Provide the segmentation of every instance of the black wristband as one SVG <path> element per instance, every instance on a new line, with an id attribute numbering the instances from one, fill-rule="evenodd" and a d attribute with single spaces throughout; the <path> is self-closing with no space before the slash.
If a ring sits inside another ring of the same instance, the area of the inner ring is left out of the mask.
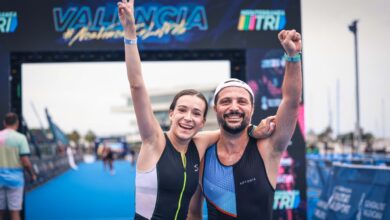
<path id="1" fill-rule="evenodd" d="M 254 138 L 253 136 L 253 132 L 256 127 L 255 125 L 251 124 L 248 128 L 247 130 L 248 136 Z"/>

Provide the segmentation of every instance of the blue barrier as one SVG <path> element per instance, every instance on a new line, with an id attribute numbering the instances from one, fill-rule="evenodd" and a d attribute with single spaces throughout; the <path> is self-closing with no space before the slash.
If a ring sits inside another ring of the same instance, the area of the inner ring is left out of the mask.
<path id="1" fill-rule="evenodd" d="M 385 166 L 377 166 L 375 161 L 363 156 L 359 163 L 369 162 L 375 165 L 355 165 L 356 160 L 345 160 L 349 164 L 334 163 L 333 166 L 328 167 L 326 163 L 322 164 L 321 158 L 308 158 L 308 193 L 308 201 L 310 202 L 308 212 L 308 219 L 330 219 L 334 220 L 341 219 L 358 219 L 362 220 L 375 219 L 390 219 L 390 209 L 386 208 L 390 202 L 390 168 Z M 388 158 L 383 158 L 379 162 L 387 161 Z M 322 178 L 327 176 L 327 180 Z M 316 177 L 318 180 L 316 183 Z"/>
<path id="2" fill-rule="evenodd" d="M 306 164 L 308 169 L 306 170 L 307 176 L 307 200 L 308 206 L 307 215 L 309 219 L 313 214 L 314 208 L 318 202 L 323 190 L 327 184 L 332 168 L 332 163 L 326 160 L 323 160 L 319 158 L 313 158 L 309 160 L 308 159 Z"/>
<path id="3" fill-rule="evenodd" d="M 64 172 L 70 169 L 69 161 L 67 156 L 63 155 L 58 155 L 56 156 L 49 157 L 38 159 L 40 158 L 31 158 L 31 163 L 34 170 L 37 176 L 37 180 L 31 183 L 30 176 L 25 175 L 26 183 L 25 188 L 27 192 L 38 186 L 46 182 Z M 74 159 L 78 164 L 83 159 L 81 154 L 74 155 Z"/>

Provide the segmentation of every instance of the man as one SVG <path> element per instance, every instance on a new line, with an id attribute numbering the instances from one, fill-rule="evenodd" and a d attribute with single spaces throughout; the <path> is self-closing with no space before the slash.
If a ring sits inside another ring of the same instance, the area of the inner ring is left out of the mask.
<path id="1" fill-rule="evenodd" d="M 113 165 L 114 161 L 114 155 L 113 151 L 109 145 L 108 145 L 106 141 L 103 142 L 102 157 L 104 168 L 104 170 L 108 169 L 111 175 L 115 175 L 115 170 Z"/>
<path id="2" fill-rule="evenodd" d="M 284 30 L 279 33 L 278 37 L 286 53 L 285 58 L 286 62 L 285 73 L 282 89 L 283 97 L 277 112 L 275 120 L 276 127 L 274 132 L 271 136 L 264 139 L 255 140 L 247 135 L 248 126 L 254 110 L 254 96 L 250 87 L 245 83 L 236 79 L 231 79 L 220 84 L 215 91 L 214 106 L 221 132 L 220 138 L 217 143 L 210 147 L 205 153 L 202 172 L 203 176 L 201 183 L 207 204 L 209 220 L 220 219 L 272 219 L 272 212 L 273 200 L 279 164 L 283 153 L 286 149 L 295 129 L 302 90 L 301 61 L 300 63 L 301 39 L 300 34 L 293 30 L 288 31 Z M 189 219 L 201 219 L 201 208 L 200 195 L 198 194 L 193 197 L 190 208 Z"/>
<path id="3" fill-rule="evenodd" d="M 19 124 L 18 116 L 14 113 L 7 113 L 3 122 L 5 129 L 0 131 L 0 220 L 2 220 L 5 213 L 6 207 L 10 212 L 11 220 L 20 220 L 20 211 L 22 206 L 24 183 L 23 167 L 27 170 L 31 177 L 32 181 L 36 181 L 36 177 L 33 171 L 30 161 L 28 157 L 30 153 L 26 137 L 17 131 Z"/>
<path id="4" fill-rule="evenodd" d="M 68 159 L 69 166 L 74 170 L 78 170 L 78 167 L 74 159 L 74 156 L 72 148 L 69 146 L 66 147 L 66 152 Z"/>

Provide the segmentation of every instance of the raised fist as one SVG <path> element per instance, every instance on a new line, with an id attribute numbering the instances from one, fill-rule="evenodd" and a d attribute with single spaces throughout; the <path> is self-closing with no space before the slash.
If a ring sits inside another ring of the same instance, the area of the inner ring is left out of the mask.
<path id="1" fill-rule="evenodd" d="M 135 20 L 134 15 L 134 0 L 129 0 L 127 3 L 127 0 L 123 0 L 117 3 L 118 7 L 118 14 L 119 18 L 124 30 L 125 35 L 127 38 L 134 39 L 136 36 Z"/>
<path id="2" fill-rule="evenodd" d="M 289 56 L 293 56 L 298 53 L 301 52 L 302 48 L 301 35 L 297 32 L 294 30 L 282 30 L 278 35 L 279 40 L 285 51 Z"/>

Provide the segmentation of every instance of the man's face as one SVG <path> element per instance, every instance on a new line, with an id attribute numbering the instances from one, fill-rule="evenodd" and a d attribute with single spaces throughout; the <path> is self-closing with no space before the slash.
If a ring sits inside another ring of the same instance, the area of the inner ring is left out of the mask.
<path id="1" fill-rule="evenodd" d="M 226 87 L 219 92 L 217 102 L 214 108 L 216 112 L 218 122 L 221 128 L 228 132 L 232 134 L 236 134 L 241 132 L 249 125 L 253 112 L 253 106 L 251 103 L 250 95 L 248 91 L 243 88 L 237 87 Z"/>

